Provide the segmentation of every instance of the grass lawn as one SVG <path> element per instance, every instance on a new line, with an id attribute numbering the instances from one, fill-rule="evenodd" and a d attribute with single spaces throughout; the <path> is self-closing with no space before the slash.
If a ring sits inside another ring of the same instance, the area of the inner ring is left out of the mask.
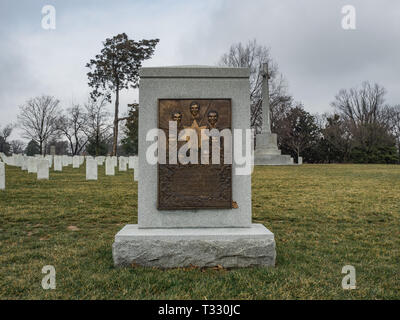
<path id="1" fill-rule="evenodd" d="M 65 168 L 62 173 L 51 172 L 49 181 L 36 181 L 36 174 L 29 174 L 11 166 L 6 167 L 6 191 L 0 191 L 0 299 L 400 299 L 400 166 L 384 165 L 305 165 L 298 167 L 256 167 L 253 176 L 253 221 L 263 224 L 275 234 L 277 246 L 277 262 L 275 268 L 253 268 L 230 270 L 207 269 L 203 270 L 193 268 L 165 270 L 142 268 L 114 269 L 111 248 L 115 233 L 128 223 L 137 223 L 137 183 L 133 181 L 133 171 L 122 173 L 116 171 L 116 177 L 104 176 L 104 167 L 99 167 L 99 181 L 85 181 L 84 166 L 79 169 Z M 44 291 L 41 286 L 42 275 L 41 270 L 44 265 L 55 265 L 57 289 Z M 356 268 L 357 290 L 343 290 L 341 286 L 343 266 L 349 264 Z"/>

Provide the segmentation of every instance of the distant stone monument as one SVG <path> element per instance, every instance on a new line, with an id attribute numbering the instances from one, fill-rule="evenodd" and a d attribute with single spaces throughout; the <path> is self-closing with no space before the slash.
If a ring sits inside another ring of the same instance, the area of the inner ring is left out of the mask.
<path id="1" fill-rule="evenodd" d="M 86 180 L 97 180 L 98 178 L 98 165 L 97 160 L 88 158 L 86 160 Z"/>
<path id="2" fill-rule="evenodd" d="M 48 160 L 44 159 L 35 160 L 37 161 L 37 180 L 48 180 L 49 178 L 49 164 Z"/>
<path id="3" fill-rule="evenodd" d="M 269 86 L 268 81 L 269 77 L 268 70 L 268 64 L 264 62 L 262 75 L 263 79 L 262 86 L 262 126 L 261 133 L 256 135 L 256 148 L 254 154 L 254 165 L 294 165 L 293 158 L 288 155 L 282 155 L 277 145 L 277 134 L 271 132 L 270 114 L 269 91 Z"/>
<path id="4" fill-rule="evenodd" d="M 4 164 L 1 160 L 0 162 L 0 190 L 5 190 L 5 162 Z"/>
<path id="5" fill-rule="evenodd" d="M 244 132 L 250 128 L 249 76 L 250 72 L 248 68 L 191 67 L 174 67 L 142 68 L 140 72 L 139 113 L 139 165 L 133 169 L 141 174 L 138 184 L 138 224 L 129 224 L 116 234 L 113 246 L 113 257 L 115 266 L 129 266 L 133 264 L 144 266 L 166 268 L 193 266 L 204 267 L 222 266 L 226 267 L 273 266 L 275 262 L 275 244 L 274 235 L 261 224 L 252 224 L 251 183 L 251 174 L 238 174 L 244 168 L 234 161 L 229 164 L 224 162 L 225 156 L 232 156 L 226 151 L 225 140 L 216 156 L 205 149 L 201 156 L 221 158 L 221 163 L 209 165 L 205 164 L 184 164 L 185 153 L 178 153 L 179 164 L 149 162 L 146 153 L 155 142 L 146 140 L 146 135 L 155 128 L 164 131 L 169 130 L 168 124 L 175 123 L 177 127 L 192 132 L 191 140 L 179 140 L 177 144 L 195 145 L 195 136 L 204 139 L 204 129 L 233 130 Z M 168 147 L 167 158 L 176 158 L 176 148 Z M 176 141 L 176 135 L 164 133 L 170 142 Z M 241 147 L 242 154 L 246 154 L 247 146 L 242 142 Z"/>

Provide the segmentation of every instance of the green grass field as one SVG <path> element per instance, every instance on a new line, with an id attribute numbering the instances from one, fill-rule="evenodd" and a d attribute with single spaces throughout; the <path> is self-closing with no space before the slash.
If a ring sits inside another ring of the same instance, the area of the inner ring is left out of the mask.
<path id="1" fill-rule="evenodd" d="M 51 172 L 50 181 L 36 181 L 36 174 L 29 174 L 11 166 L 6 167 L 6 191 L 0 191 L 0 299 L 400 299 L 400 166 L 380 165 L 304 165 L 299 167 L 256 167 L 253 176 L 253 221 L 263 224 L 275 234 L 277 247 L 277 262 L 275 268 L 252 268 L 231 270 L 194 268 L 163 270 L 136 267 L 121 269 L 113 268 L 111 247 L 115 233 L 128 223 L 137 223 L 137 183 L 133 182 L 133 172 L 117 173 L 115 177 L 104 176 L 104 167 L 99 167 L 99 182 L 85 182 L 84 166 L 79 170 L 68 167 L 61 173 Z M 341 286 L 343 265 L 351 264 L 356 268 L 357 290 L 343 290 Z M 41 270 L 44 265 L 55 265 L 57 289 L 44 291 L 41 286 L 42 275 Z"/>

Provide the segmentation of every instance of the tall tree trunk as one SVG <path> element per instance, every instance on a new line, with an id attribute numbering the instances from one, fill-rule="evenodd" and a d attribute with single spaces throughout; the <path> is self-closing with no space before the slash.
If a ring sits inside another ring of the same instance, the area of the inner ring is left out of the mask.
<path id="1" fill-rule="evenodd" d="M 119 89 L 117 85 L 116 91 L 115 110 L 114 121 L 113 140 L 113 148 L 112 155 L 115 156 L 117 155 L 117 151 L 118 135 L 118 126 L 119 120 L 118 122 L 119 114 Z"/>
<path id="2" fill-rule="evenodd" d="M 43 142 L 44 141 L 40 140 L 39 148 L 40 150 L 40 155 L 43 155 Z"/>

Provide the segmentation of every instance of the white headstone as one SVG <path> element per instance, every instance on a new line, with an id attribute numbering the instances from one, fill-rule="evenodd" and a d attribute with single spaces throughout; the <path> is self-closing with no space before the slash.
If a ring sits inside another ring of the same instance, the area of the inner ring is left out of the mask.
<path id="1" fill-rule="evenodd" d="M 103 156 L 97 156 L 96 158 L 98 165 L 103 165 L 105 160 L 105 157 Z"/>
<path id="2" fill-rule="evenodd" d="M 5 163 L 4 163 L 0 161 L 0 190 L 4 190 L 5 188 Z"/>
<path id="3" fill-rule="evenodd" d="M 54 171 L 62 171 L 63 164 L 63 160 L 62 156 L 56 156 L 58 155 L 54 156 Z"/>
<path id="4" fill-rule="evenodd" d="M 300 155 L 298 158 L 298 165 L 302 165 L 303 163 L 303 159 Z"/>
<path id="5" fill-rule="evenodd" d="M 15 165 L 19 167 L 22 167 L 23 163 L 23 158 L 22 154 L 19 154 L 15 155 Z"/>
<path id="6" fill-rule="evenodd" d="M 62 166 L 68 166 L 69 164 L 69 156 L 67 155 L 63 155 L 62 158 Z"/>
<path id="7" fill-rule="evenodd" d="M 49 161 L 46 159 L 41 159 L 37 160 L 37 179 L 40 180 L 48 180 L 49 178 Z"/>
<path id="8" fill-rule="evenodd" d="M 28 157 L 24 156 L 23 157 L 21 169 L 25 171 L 28 169 Z"/>
<path id="9" fill-rule="evenodd" d="M 86 180 L 97 180 L 98 176 L 98 165 L 96 160 L 91 159 L 87 159 L 86 162 Z"/>
<path id="10" fill-rule="evenodd" d="M 37 158 L 33 157 L 29 157 L 28 160 L 28 173 L 37 173 Z"/>
<path id="11" fill-rule="evenodd" d="M 80 166 L 80 160 L 79 156 L 75 155 L 74 157 L 73 155 L 73 160 L 72 164 L 73 168 L 79 168 Z"/>
<path id="12" fill-rule="evenodd" d="M 130 169 L 134 169 L 134 156 L 129 156 L 128 163 L 128 168 Z"/>
<path id="13" fill-rule="evenodd" d="M 118 164 L 118 157 L 116 156 L 112 156 L 112 157 L 114 164 L 115 168 Z"/>
<path id="14" fill-rule="evenodd" d="M 127 171 L 127 158 L 122 156 L 120 157 L 119 158 L 119 171 Z"/>
<path id="15" fill-rule="evenodd" d="M 53 156 L 51 155 L 46 155 L 45 158 L 49 163 L 49 167 L 50 169 L 53 165 Z"/>
<path id="16" fill-rule="evenodd" d="M 115 174 L 115 170 L 114 161 L 111 157 L 107 157 L 105 163 L 105 174 L 108 175 L 114 176 Z"/>
<path id="17" fill-rule="evenodd" d="M 12 156 L 8 157 L 8 162 L 7 164 L 11 166 L 15 166 L 16 165 L 15 161 L 16 163 L 16 159 L 14 153 Z"/>
<path id="18" fill-rule="evenodd" d="M 85 160 L 85 156 L 79 156 L 79 165 L 83 165 L 83 164 Z"/>

